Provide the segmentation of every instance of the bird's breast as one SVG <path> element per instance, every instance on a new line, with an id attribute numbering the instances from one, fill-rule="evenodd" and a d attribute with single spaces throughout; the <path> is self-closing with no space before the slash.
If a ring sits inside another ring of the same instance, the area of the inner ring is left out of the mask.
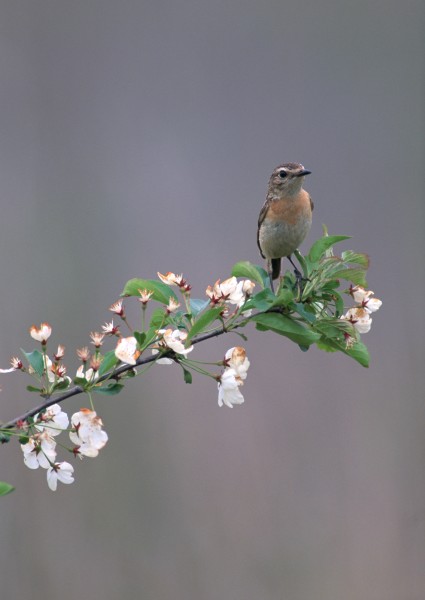
<path id="1" fill-rule="evenodd" d="M 312 220 L 312 215 L 309 194 L 303 190 L 296 198 L 272 200 L 266 215 L 260 227 L 259 234 L 259 243 L 262 251 L 266 258 L 277 258 L 288 256 L 294 252 L 302 242 L 310 229 Z"/>

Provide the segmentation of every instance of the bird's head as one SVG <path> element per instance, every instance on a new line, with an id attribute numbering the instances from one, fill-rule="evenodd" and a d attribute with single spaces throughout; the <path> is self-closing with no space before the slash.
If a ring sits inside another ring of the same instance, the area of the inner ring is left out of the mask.
<path id="1" fill-rule="evenodd" d="M 269 181 L 269 193 L 280 195 L 283 193 L 291 195 L 298 192 L 301 189 L 305 176 L 311 173 L 311 171 L 306 170 L 302 164 L 298 163 L 284 163 L 274 169 Z"/>

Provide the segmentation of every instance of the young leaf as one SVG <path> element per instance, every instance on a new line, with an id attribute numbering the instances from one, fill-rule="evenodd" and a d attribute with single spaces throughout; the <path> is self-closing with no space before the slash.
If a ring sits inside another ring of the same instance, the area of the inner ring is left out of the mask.
<path id="1" fill-rule="evenodd" d="M 152 313 L 150 321 L 150 327 L 156 327 L 157 329 L 161 327 L 165 324 L 167 318 L 162 308 L 156 308 Z"/>
<path id="2" fill-rule="evenodd" d="M 70 385 L 70 381 L 66 378 L 65 377 L 62 381 L 58 381 L 53 387 L 53 389 L 56 393 L 56 391 L 67 390 Z"/>
<path id="3" fill-rule="evenodd" d="M 350 238 L 350 236 L 338 235 L 332 236 L 325 236 L 314 242 L 309 252 L 308 257 L 309 261 L 313 263 L 317 262 L 330 247 L 337 243 L 345 240 Z"/>
<path id="4" fill-rule="evenodd" d="M 140 350 L 142 351 L 148 347 L 158 336 L 157 329 L 159 328 L 155 327 L 151 327 L 146 331 L 144 339 L 142 343 L 140 343 Z"/>
<path id="5" fill-rule="evenodd" d="M 344 263 L 357 264 L 362 266 L 367 269 L 369 266 L 369 258 L 367 254 L 361 253 L 357 253 L 350 251 L 343 251 L 341 254 L 341 258 Z"/>
<path id="6" fill-rule="evenodd" d="M 0 431 L 0 444 L 4 444 L 9 442 L 12 436 L 12 435 L 11 431 L 7 430 L 2 430 L 4 431 Z"/>
<path id="7" fill-rule="evenodd" d="M 114 349 L 113 350 L 106 353 L 100 365 L 99 372 L 98 370 L 99 376 L 101 376 L 110 371 L 114 369 L 114 367 L 118 364 L 119 360 L 116 358 Z"/>
<path id="8" fill-rule="evenodd" d="M 252 295 L 243 305 L 243 311 L 254 308 L 261 311 L 265 311 L 269 309 L 273 304 L 276 300 L 276 297 L 270 289 L 271 288 L 265 288 L 256 294 Z"/>
<path id="9" fill-rule="evenodd" d="M 210 303 L 210 299 L 190 299 L 190 306 L 192 315 L 195 317 L 201 312 L 205 309 L 207 308 Z"/>
<path id="10" fill-rule="evenodd" d="M 38 388 L 34 386 L 28 385 L 26 387 L 27 391 L 32 392 L 40 393 L 44 390 L 42 388 Z"/>
<path id="11" fill-rule="evenodd" d="M 92 391 L 99 394 L 108 395 L 115 395 L 119 393 L 124 387 L 124 385 L 119 383 L 112 383 L 106 386 L 102 387 L 93 386 Z"/>
<path id="12" fill-rule="evenodd" d="M 361 341 L 357 341 L 351 348 L 343 350 L 346 354 L 354 359 L 361 365 L 365 367 L 369 367 L 370 360 L 370 356 L 367 347 Z"/>
<path id="13" fill-rule="evenodd" d="M 146 333 L 142 332 L 135 331 L 134 330 L 133 335 L 137 341 L 138 345 L 141 347 L 142 347 L 146 339 Z"/>
<path id="14" fill-rule="evenodd" d="M 0 481 L 0 496 L 3 496 L 11 492 L 15 489 L 12 485 L 6 482 Z"/>
<path id="15" fill-rule="evenodd" d="M 243 277 L 249 279 L 258 283 L 262 288 L 266 287 L 268 279 L 268 275 L 264 268 L 253 264 L 248 261 L 240 261 L 233 266 L 231 273 L 232 276 L 239 277 Z"/>
<path id="16" fill-rule="evenodd" d="M 309 277 L 309 269 L 308 258 L 303 256 L 297 249 L 293 252 L 296 257 L 302 269 L 304 277 L 307 278 Z"/>
<path id="17" fill-rule="evenodd" d="M 126 283 L 120 296 L 133 296 L 140 297 L 139 289 L 144 290 L 153 291 L 152 298 L 164 304 L 168 304 L 171 297 L 177 302 L 177 297 L 173 290 L 167 285 L 160 281 L 136 278 L 130 280 Z"/>
<path id="18" fill-rule="evenodd" d="M 273 298 L 272 306 L 280 306 L 287 307 L 293 301 L 294 297 L 294 292 L 293 290 L 286 287 L 283 287 L 279 292 L 277 296 Z"/>
<path id="19" fill-rule="evenodd" d="M 186 369 L 183 367 L 182 366 L 184 376 L 184 380 L 186 384 L 191 384 L 192 382 L 192 376 L 191 372 Z"/>
<path id="20" fill-rule="evenodd" d="M 338 347 L 332 346 L 322 340 L 319 340 L 316 344 L 318 348 L 326 352 L 333 353 L 338 351 L 339 349 Z"/>
<path id="21" fill-rule="evenodd" d="M 192 338 L 196 335 L 202 332 L 213 322 L 218 318 L 220 314 L 223 310 L 223 306 L 216 306 L 204 312 L 200 315 L 191 328 L 188 333 L 188 340 Z"/>
<path id="22" fill-rule="evenodd" d="M 320 339 L 320 334 L 308 329 L 292 319 L 284 315 L 277 313 L 267 313 L 255 315 L 250 319 L 257 323 L 257 329 L 264 330 L 271 330 L 279 334 L 287 337 L 302 346 L 308 346 L 316 342 Z"/>
<path id="23" fill-rule="evenodd" d="M 370 357 L 367 347 L 360 341 L 356 341 L 351 348 L 347 348 L 344 343 L 326 337 L 317 342 L 317 347 L 328 352 L 336 351 L 340 351 L 357 361 L 362 367 L 369 367 Z"/>
<path id="24" fill-rule="evenodd" d="M 43 355 L 40 351 L 36 350 L 30 353 L 28 353 L 21 349 L 22 352 L 25 356 L 31 366 L 38 375 L 42 376 L 44 369 L 44 360 Z"/>
<path id="25" fill-rule="evenodd" d="M 367 287 L 366 276 L 366 271 L 362 268 L 345 268 L 347 269 L 342 269 L 335 272 L 334 277 L 346 280 L 363 287 Z"/>
<path id="26" fill-rule="evenodd" d="M 296 312 L 302 317 L 309 323 L 314 323 L 316 320 L 316 316 L 314 312 L 309 312 L 306 308 L 305 304 L 301 303 L 297 303 L 295 304 L 296 310 Z"/>

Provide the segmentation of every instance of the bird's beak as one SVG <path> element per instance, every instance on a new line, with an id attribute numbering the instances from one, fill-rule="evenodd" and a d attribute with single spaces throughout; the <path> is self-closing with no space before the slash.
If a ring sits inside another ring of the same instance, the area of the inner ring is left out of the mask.
<path id="1" fill-rule="evenodd" d="M 300 177 L 305 176 L 311 174 L 311 171 L 304 169 L 298 173 L 297 176 L 298 177 Z"/>

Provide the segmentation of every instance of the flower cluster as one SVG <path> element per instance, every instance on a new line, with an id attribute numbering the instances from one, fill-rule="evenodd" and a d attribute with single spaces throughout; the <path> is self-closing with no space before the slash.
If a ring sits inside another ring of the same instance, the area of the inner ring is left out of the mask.
<path id="1" fill-rule="evenodd" d="M 187 333 L 184 331 L 176 329 L 177 330 L 170 329 L 161 329 L 157 332 L 160 337 L 160 339 L 156 346 L 151 350 L 152 354 L 157 354 L 161 351 L 163 352 L 168 350 L 172 351 L 178 355 L 185 357 L 193 350 L 193 345 L 185 348 L 185 342 L 187 338 Z M 173 361 L 170 358 L 164 357 L 156 360 L 157 364 L 172 364 Z"/>
<path id="2" fill-rule="evenodd" d="M 372 320 L 371 314 L 379 309 L 382 305 L 382 301 L 374 297 L 374 292 L 370 290 L 367 290 L 360 286 L 350 286 L 349 292 L 356 303 L 356 305 L 348 310 L 341 318 L 342 320 L 350 322 L 354 327 L 358 333 L 363 334 L 370 331 Z M 352 343 L 351 336 L 347 335 L 347 342 L 348 344 Z"/>
<path id="3" fill-rule="evenodd" d="M 224 363 L 225 367 L 224 371 L 219 378 L 218 385 L 218 403 L 221 408 L 224 405 L 232 409 L 234 405 L 239 405 L 244 402 L 244 398 L 240 390 L 247 376 L 247 372 L 250 364 L 244 348 L 238 346 L 229 349 L 225 355 Z"/>
<path id="4" fill-rule="evenodd" d="M 96 414 L 96 412 L 88 409 L 82 409 L 71 416 L 71 429 L 68 416 L 58 404 L 53 404 L 44 411 L 36 414 L 31 421 L 20 422 L 18 427 L 26 433 L 22 436 L 21 448 L 26 466 L 31 469 L 43 468 L 47 470 L 47 482 L 50 489 L 56 491 L 58 481 L 70 485 L 74 480 L 74 467 L 66 461 L 56 463 L 56 437 L 62 432 L 68 430 L 70 439 L 75 446 L 67 449 L 80 459 L 84 456 L 93 457 L 97 456 L 100 449 L 104 447 L 108 439 L 107 433 L 102 430 L 102 421 Z"/>
<path id="5" fill-rule="evenodd" d="M 252 295 L 255 285 L 256 284 L 247 279 L 239 281 L 233 276 L 220 283 L 220 279 L 217 280 L 213 286 L 208 286 L 206 290 L 206 295 L 210 298 L 211 304 L 233 304 L 238 308 L 242 307 L 248 297 Z"/>

